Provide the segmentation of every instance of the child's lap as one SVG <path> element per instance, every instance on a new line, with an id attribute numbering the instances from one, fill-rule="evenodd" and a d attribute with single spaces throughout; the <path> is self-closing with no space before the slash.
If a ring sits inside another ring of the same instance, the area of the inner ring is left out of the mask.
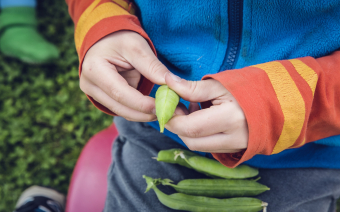
<path id="1" fill-rule="evenodd" d="M 113 162 L 108 174 L 108 193 L 106 201 L 105 211 L 109 212 L 113 211 L 126 212 L 138 211 L 143 212 L 175 211 L 164 206 L 159 202 L 153 190 L 145 193 L 146 184 L 141 175 L 146 175 L 155 178 L 168 178 L 176 182 L 184 179 L 201 178 L 205 178 L 205 176 L 193 170 L 178 165 L 159 162 L 151 157 L 157 157 L 157 152 L 163 149 L 178 148 L 183 148 L 182 146 L 164 135 L 159 133 L 154 129 L 150 127 L 146 124 L 140 123 L 129 122 L 120 117 L 116 117 L 115 122 L 120 135 L 115 142 L 112 151 Z M 262 200 L 269 203 L 268 211 L 283 212 L 295 211 L 300 212 L 306 211 L 311 212 L 331 212 L 335 211 L 335 203 L 340 194 L 340 170 L 322 169 L 260 169 L 260 182 L 268 186 L 272 189 L 256 197 Z M 171 193 L 175 191 L 168 187 L 158 186 L 166 193 Z"/>

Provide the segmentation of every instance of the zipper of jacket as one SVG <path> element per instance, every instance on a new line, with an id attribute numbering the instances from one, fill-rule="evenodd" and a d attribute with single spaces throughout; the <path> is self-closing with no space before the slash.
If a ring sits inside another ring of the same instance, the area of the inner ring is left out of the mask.
<path id="1" fill-rule="evenodd" d="M 243 7 L 243 0 L 228 0 L 228 15 L 229 35 L 228 44 L 224 60 L 221 67 L 221 71 L 232 69 L 235 67 L 236 62 L 239 55 L 241 43 L 242 33 L 242 29 Z"/>

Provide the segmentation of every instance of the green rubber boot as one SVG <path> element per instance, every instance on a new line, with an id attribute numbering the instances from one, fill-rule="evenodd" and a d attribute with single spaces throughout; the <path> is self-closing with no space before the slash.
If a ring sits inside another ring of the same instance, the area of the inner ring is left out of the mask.
<path id="1" fill-rule="evenodd" d="M 10 7 L 6 8 L 3 8 L 0 15 L 0 51 L 5 55 L 17 58 L 24 62 L 30 63 L 37 64 L 47 63 L 58 58 L 59 56 L 59 52 L 57 48 L 52 44 L 45 40 L 38 32 L 36 27 L 37 25 L 35 10 L 35 8 L 29 7 Z"/>

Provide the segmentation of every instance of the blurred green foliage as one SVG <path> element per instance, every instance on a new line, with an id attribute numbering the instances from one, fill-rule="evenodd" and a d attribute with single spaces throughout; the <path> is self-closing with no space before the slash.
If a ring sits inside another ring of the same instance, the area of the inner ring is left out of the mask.
<path id="1" fill-rule="evenodd" d="M 35 184 L 53 187 L 65 193 L 67 192 L 70 177 L 77 159 L 82 148 L 89 138 L 112 123 L 112 117 L 104 114 L 93 106 L 79 88 L 78 67 L 78 60 L 74 45 L 73 37 L 74 25 L 68 14 L 66 2 L 62 1 L 46 1 L 40 0 L 38 4 L 38 10 L 39 30 L 46 39 L 57 45 L 61 53 L 60 59 L 48 65 L 33 65 L 25 64 L 15 59 L 4 57 L 0 52 L 0 212 L 12 211 L 21 192 L 30 185 Z"/>

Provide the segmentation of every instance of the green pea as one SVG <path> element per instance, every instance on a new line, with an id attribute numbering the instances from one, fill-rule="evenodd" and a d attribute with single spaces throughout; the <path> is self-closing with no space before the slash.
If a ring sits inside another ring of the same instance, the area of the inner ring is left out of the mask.
<path id="1" fill-rule="evenodd" d="M 171 119 L 177 106 L 179 102 L 179 97 L 177 93 L 176 93 L 172 90 L 166 85 L 161 85 L 156 92 L 155 100 L 156 114 L 159 124 L 160 128 L 160 132 L 163 133 L 165 124 Z"/>
<path id="2" fill-rule="evenodd" d="M 253 180 L 241 180 L 219 179 L 187 179 L 180 181 L 177 185 L 173 184 L 171 180 L 168 179 L 160 180 L 163 185 L 167 185 L 172 187 L 178 192 L 190 195 L 200 196 L 215 197 L 244 197 L 255 196 L 260 194 L 270 189 L 266 186 L 259 183 Z"/>
<path id="3" fill-rule="evenodd" d="M 164 205 L 170 208 L 177 210 L 182 210 L 196 212 L 207 212 L 205 211 L 214 212 L 257 212 L 261 210 L 265 210 L 268 204 L 258 199 L 254 198 L 243 197 L 224 199 L 220 199 L 208 197 L 200 196 L 196 196 L 179 193 L 175 193 L 170 195 L 165 194 L 158 189 L 157 186 L 161 181 L 158 179 L 153 179 L 144 175 L 143 174 L 143 178 L 145 178 L 147 183 L 147 187 L 146 192 L 152 188 L 155 192 L 160 202 Z"/>
<path id="4" fill-rule="evenodd" d="M 168 150 L 161 150 L 158 154 L 157 160 L 170 163 L 175 163 L 195 170 L 201 173 L 203 173 L 210 177 L 216 178 L 239 179 L 249 178 L 254 177 L 258 175 L 258 169 L 245 165 L 241 165 L 235 168 L 229 168 L 223 165 L 216 160 L 201 156 L 187 150 L 179 149 L 170 149 Z M 173 156 L 170 155 L 173 154 Z"/>

